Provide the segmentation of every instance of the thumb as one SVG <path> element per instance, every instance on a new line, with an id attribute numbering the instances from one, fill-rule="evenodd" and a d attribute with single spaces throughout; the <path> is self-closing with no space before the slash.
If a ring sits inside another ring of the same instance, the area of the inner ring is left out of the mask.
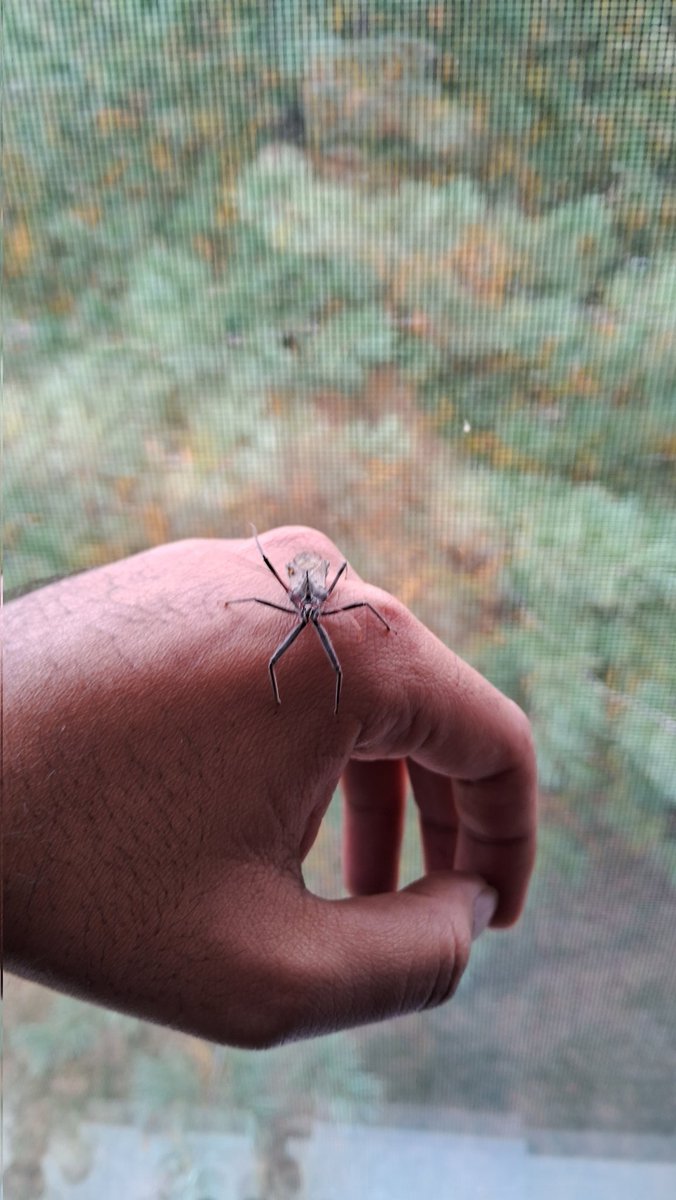
<path id="1" fill-rule="evenodd" d="M 439 871 L 428 874 L 401 891 L 327 902 L 306 892 L 306 916 L 311 919 L 312 934 L 305 939 L 303 999 L 297 1034 L 327 1032 L 441 1005 L 454 994 L 469 959 L 471 943 L 489 923 L 497 904 L 497 893 L 479 877 L 450 871 Z"/>

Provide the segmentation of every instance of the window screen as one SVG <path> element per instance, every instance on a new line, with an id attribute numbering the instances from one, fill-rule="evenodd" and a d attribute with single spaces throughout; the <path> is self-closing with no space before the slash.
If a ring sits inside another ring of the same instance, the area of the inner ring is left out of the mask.
<path id="1" fill-rule="evenodd" d="M 11 594 L 182 536 L 229 537 L 292 522 L 324 529 L 363 575 L 386 589 L 527 711 L 535 728 L 541 784 L 541 842 L 527 913 L 513 931 L 484 935 L 453 1003 L 432 1012 L 259 1054 L 221 1048 L 6 978 L 5 1178 L 8 1200 L 79 1197 L 256 1200 L 444 1196 L 459 1198 L 673 1195 L 676 1110 L 675 792 L 676 600 L 676 6 L 665 0 L 458 0 L 454 2 L 155 0 L 7 0 L 4 9 L 4 481 L 6 583 Z M 334 802 L 306 868 L 307 885 L 326 897 L 341 896 L 339 801 Z M 404 883 L 421 872 L 414 815 L 409 816 Z"/>

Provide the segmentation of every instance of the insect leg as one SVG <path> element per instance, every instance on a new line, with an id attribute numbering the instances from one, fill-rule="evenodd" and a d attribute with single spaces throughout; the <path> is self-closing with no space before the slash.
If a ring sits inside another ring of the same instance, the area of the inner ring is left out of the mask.
<path id="1" fill-rule="evenodd" d="M 319 619 L 315 616 L 311 621 L 319 637 L 323 647 L 336 674 L 336 689 L 334 715 L 337 714 L 342 684 L 342 671 L 335 650 L 327 633 L 319 623 Z"/>
<path id="2" fill-rule="evenodd" d="M 255 526 L 251 525 L 254 532 L 254 537 L 256 544 L 265 564 L 277 580 L 286 593 L 289 594 L 289 589 L 282 579 L 269 559 L 264 552 L 258 537 Z"/>
<path id="3" fill-rule="evenodd" d="M 342 574 L 347 571 L 347 563 L 348 562 L 344 561 L 341 566 L 338 570 L 335 577 L 333 581 L 329 587 L 326 596 L 330 596 Z"/>
<path id="4" fill-rule="evenodd" d="M 250 598 L 240 598 L 224 601 L 224 607 L 234 604 L 249 602 L 254 602 L 285 612 L 297 615 L 296 610 L 295 609 L 282 606 L 261 598 L 252 597 Z"/>
<path id="5" fill-rule="evenodd" d="M 351 603 L 334 610 L 323 610 L 321 614 L 324 617 L 330 615 L 334 615 L 342 612 L 361 607 L 365 607 L 369 609 L 386 628 L 389 631 L 391 631 L 391 627 L 384 617 L 379 613 L 377 609 L 368 602 L 359 602 Z"/>
<path id="6" fill-rule="evenodd" d="M 281 704 L 281 701 L 275 673 L 275 665 L 286 651 L 293 643 L 305 627 L 307 623 L 307 619 L 302 619 L 299 623 L 282 642 L 277 648 L 269 661 L 268 668 L 271 680 L 273 691 L 277 704 Z"/>

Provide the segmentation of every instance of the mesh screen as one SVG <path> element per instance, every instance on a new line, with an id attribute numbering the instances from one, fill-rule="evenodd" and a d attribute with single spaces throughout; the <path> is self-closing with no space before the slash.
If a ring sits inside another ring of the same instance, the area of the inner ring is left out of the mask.
<path id="1" fill-rule="evenodd" d="M 273 4 L 200 0 L 7 0 L 4 9 L 4 237 L 5 579 L 11 593 L 184 536 L 229 537 L 292 522 L 324 529 L 364 577 L 399 596 L 434 632 L 526 709 L 535 727 L 541 783 L 542 842 L 528 910 L 516 930 L 483 937 L 454 1003 L 433 1012 L 257 1055 L 212 1046 L 8 979 L 5 1021 L 9 1197 L 93 1195 L 92 1126 L 172 1132 L 145 1193 L 131 1150 L 118 1168 L 129 1196 L 249 1196 L 240 1171 L 189 1140 L 193 1130 L 243 1131 L 259 1197 L 334 1196 L 332 1177 L 308 1159 L 317 1129 L 391 1126 L 523 1138 L 537 1148 L 576 1136 L 632 1160 L 662 1158 L 676 1122 L 674 704 L 676 692 L 674 481 L 676 454 L 676 5 L 656 0 L 475 0 L 455 3 L 283 0 Z M 340 806 L 332 805 L 306 869 L 307 885 L 325 896 L 340 896 Z M 470 1190 L 439 1195 L 512 1196 L 510 1169 L 491 1185 L 478 1167 Z M 406 840 L 405 876 L 421 871 L 413 811 Z M 381 1195 L 367 1169 L 353 1195 Z"/>

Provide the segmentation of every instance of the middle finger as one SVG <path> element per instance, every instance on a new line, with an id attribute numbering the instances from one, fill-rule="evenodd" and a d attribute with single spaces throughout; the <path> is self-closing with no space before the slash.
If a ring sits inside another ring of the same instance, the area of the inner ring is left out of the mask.
<path id="1" fill-rule="evenodd" d="M 419 811 L 419 822 L 425 869 L 427 873 L 438 870 L 450 870 L 454 868 L 459 825 L 453 794 L 453 785 L 451 779 L 409 759 L 407 765 L 415 802 Z"/>

